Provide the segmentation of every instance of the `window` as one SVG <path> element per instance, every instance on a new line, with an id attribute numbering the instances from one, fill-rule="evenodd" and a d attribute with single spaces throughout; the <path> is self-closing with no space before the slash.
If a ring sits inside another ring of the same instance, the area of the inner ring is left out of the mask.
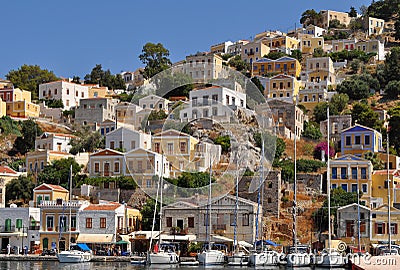
<path id="1" fill-rule="evenodd" d="M 362 192 L 365 194 L 369 192 L 367 191 L 368 189 L 368 184 L 362 184 Z"/>
<path id="2" fill-rule="evenodd" d="M 274 81 L 273 86 L 274 90 L 276 87 L 276 83 Z"/>
<path id="3" fill-rule="evenodd" d="M 194 228 L 194 217 L 188 217 L 188 228 Z"/>
<path id="4" fill-rule="evenodd" d="M 336 189 L 337 188 L 337 184 L 332 184 L 331 187 L 331 189 Z"/>
<path id="5" fill-rule="evenodd" d="M 351 192 L 357 192 L 357 184 L 351 184 Z"/>
<path id="6" fill-rule="evenodd" d="M 110 148 L 113 149 L 115 148 L 115 142 L 114 141 L 110 141 Z"/>
<path id="7" fill-rule="evenodd" d="M 351 144 L 351 136 L 346 136 L 346 146 L 350 146 Z"/>
<path id="8" fill-rule="evenodd" d="M 92 228 L 92 218 L 86 218 L 86 228 Z"/>
<path id="9" fill-rule="evenodd" d="M 75 94 L 76 96 L 77 98 L 79 96 L 79 92 L 77 90 Z"/>
<path id="10" fill-rule="evenodd" d="M 84 92 L 81 92 L 81 97 L 84 98 Z"/>
<path id="11" fill-rule="evenodd" d="M 370 135 L 365 135 L 364 137 L 364 141 L 365 145 L 370 145 Z"/>
<path id="12" fill-rule="evenodd" d="M 173 143 L 168 143 L 167 146 L 167 153 L 170 155 L 174 154 L 173 153 Z"/>
<path id="13" fill-rule="evenodd" d="M 243 214 L 242 219 L 242 226 L 249 226 L 249 214 Z"/>
<path id="14" fill-rule="evenodd" d="M 135 149 L 136 147 L 135 148 L 136 144 L 135 146 L 136 142 L 135 141 L 131 141 L 131 149 Z"/>
<path id="15" fill-rule="evenodd" d="M 229 95 L 226 95 L 226 105 L 229 105 L 229 101 L 230 101 Z"/>
<path id="16" fill-rule="evenodd" d="M 208 113 L 208 109 L 204 109 L 203 112 L 203 117 L 208 117 L 209 116 Z"/>
<path id="17" fill-rule="evenodd" d="M 208 101 L 209 97 L 210 96 L 207 95 L 203 96 L 202 102 L 203 100 L 203 106 L 207 106 L 208 105 Z"/>
<path id="18" fill-rule="evenodd" d="M 180 142 L 180 152 L 185 153 L 187 151 L 186 142 Z"/>
<path id="19" fill-rule="evenodd" d="M 385 234 L 385 223 L 375 223 L 375 233 L 378 234 Z"/>
<path id="20" fill-rule="evenodd" d="M 341 169 L 341 179 L 347 179 L 347 168 L 343 167 Z"/>
<path id="21" fill-rule="evenodd" d="M 204 226 L 208 226 L 209 224 L 209 216 L 207 212 L 205 215 L 204 213 Z"/>
<path id="22" fill-rule="evenodd" d="M 115 162 L 114 165 L 114 172 L 119 173 L 120 171 L 120 163 L 119 162 Z"/>
<path id="23" fill-rule="evenodd" d="M 156 153 L 160 153 L 160 143 L 155 143 L 154 145 L 155 151 Z"/>
<path id="24" fill-rule="evenodd" d="M 235 226 L 235 216 L 232 212 L 232 214 L 230 214 L 230 226 Z"/>
<path id="25" fill-rule="evenodd" d="M 346 184 L 342 184 L 341 187 L 343 190 L 347 192 L 348 189 L 348 185 Z"/>
<path id="26" fill-rule="evenodd" d="M 59 219 L 59 226 L 58 226 L 60 231 L 62 232 L 66 232 L 67 230 L 67 224 L 68 224 L 67 220 L 67 216 L 60 216 Z"/>
<path id="27" fill-rule="evenodd" d="M 140 159 L 140 161 L 137 161 L 137 168 L 138 172 L 143 172 L 143 163 Z"/>
<path id="28" fill-rule="evenodd" d="M 75 230 L 76 226 L 76 223 L 77 219 L 76 221 L 76 216 L 71 216 L 71 230 Z"/>
<path id="29" fill-rule="evenodd" d="M 390 226 L 391 224 L 390 229 L 392 236 L 393 234 L 397 234 L 397 226 L 398 228 L 397 223 L 391 223 Z"/>
<path id="30" fill-rule="evenodd" d="M 357 145 L 361 144 L 361 136 L 360 135 L 356 135 L 355 138 L 355 144 Z"/>
<path id="31" fill-rule="evenodd" d="M 351 169 L 352 179 L 357 179 L 358 178 L 357 173 L 357 168 L 353 167 Z"/>
<path id="32" fill-rule="evenodd" d="M 361 168 L 361 179 L 367 179 L 366 172 L 366 168 Z"/>
<path id="33" fill-rule="evenodd" d="M 193 97 L 192 100 L 192 106 L 195 106 L 193 107 L 197 106 L 197 97 Z"/>
<path id="34" fill-rule="evenodd" d="M 218 95 L 216 94 L 217 95 L 212 95 L 212 104 L 217 104 L 218 102 Z"/>
<path id="35" fill-rule="evenodd" d="M 172 227 L 172 217 L 166 217 L 166 227 Z"/>
<path id="36" fill-rule="evenodd" d="M 53 231 L 54 223 L 54 217 L 52 216 L 46 216 L 46 230 L 49 231 Z"/>
<path id="37" fill-rule="evenodd" d="M 212 114 L 213 116 L 217 116 L 218 110 L 218 109 L 214 107 L 213 109 L 212 107 Z"/>
<path id="38" fill-rule="evenodd" d="M 101 217 L 100 220 L 100 228 L 106 228 L 106 218 L 105 217 Z"/>

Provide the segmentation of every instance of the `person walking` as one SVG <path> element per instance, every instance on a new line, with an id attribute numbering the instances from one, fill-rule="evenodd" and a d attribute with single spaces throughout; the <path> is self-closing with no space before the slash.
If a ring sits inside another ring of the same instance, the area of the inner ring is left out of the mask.
<path id="1" fill-rule="evenodd" d="M 7 246 L 7 254 L 10 255 L 11 251 L 11 246 L 9 243 Z"/>

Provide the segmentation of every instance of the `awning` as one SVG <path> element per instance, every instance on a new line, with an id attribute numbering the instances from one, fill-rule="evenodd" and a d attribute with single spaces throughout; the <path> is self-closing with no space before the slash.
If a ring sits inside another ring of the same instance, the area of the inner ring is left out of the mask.
<path id="1" fill-rule="evenodd" d="M 130 236 L 128 235 L 119 235 L 119 236 L 122 240 L 127 242 L 130 243 Z"/>
<path id="2" fill-rule="evenodd" d="M 194 241 L 196 240 L 196 236 L 192 234 L 184 235 L 171 235 L 161 234 L 161 240 L 168 241 Z"/>
<path id="3" fill-rule="evenodd" d="M 17 232 L 10 232 L 8 233 L 0 233 L 0 238 L 5 237 L 27 237 L 27 233 Z"/>
<path id="4" fill-rule="evenodd" d="M 90 251 L 90 248 L 84 243 L 80 243 L 76 245 L 79 247 L 84 251 Z"/>
<path id="5" fill-rule="evenodd" d="M 253 245 L 245 241 L 239 241 L 238 244 L 243 247 L 249 248 L 253 247 Z"/>
<path id="6" fill-rule="evenodd" d="M 79 243 L 99 243 L 110 244 L 114 242 L 113 235 L 114 234 L 79 234 L 79 235 L 76 242 Z"/>
<path id="7" fill-rule="evenodd" d="M 160 231 L 137 231 L 132 233 L 128 235 L 131 236 L 133 240 L 145 239 L 149 239 L 151 238 L 155 239 L 160 233 Z"/>
<path id="8" fill-rule="evenodd" d="M 211 241 L 218 242 L 233 242 L 234 240 L 230 238 L 222 236 L 216 235 L 212 235 L 211 237 Z"/>
<path id="9" fill-rule="evenodd" d="M 119 240 L 121 241 L 117 241 L 115 244 L 119 245 L 124 244 L 129 244 L 130 242 L 123 240 Z"/>

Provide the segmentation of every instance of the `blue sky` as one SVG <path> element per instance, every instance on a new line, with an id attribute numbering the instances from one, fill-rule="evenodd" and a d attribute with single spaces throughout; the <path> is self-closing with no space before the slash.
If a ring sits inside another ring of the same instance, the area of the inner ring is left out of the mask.
<path id="1" fill-rule="evenodd" d="M 123 0 L 108 1 L 102 0 L 75 0 L 61 1 L 49 0 L 31 1 L 16 0 L 2 2 L 1 15 L 0 78 L 4 78 L 9 71 L 18 69 L 22 64 L 38 65 L 43 69 L 52 70 L 57 76 L 64 77 L 80 76 L 82 79 L 97 64 L 102 64 L 103 69 L 110 69 L 112 73 L 131 70 L 144 65 L 137 59 L 145 42 L 161 42 L 170 52 L 170 58 L 174 62 L 184 59 L 186 55 L 209 50 L 210 45 L 229 40 L 247 39 L 264 30 L 276 30 L 286 31 L 299 25 L 299 20 L 303 11 L 312 8 L 316 10 L 329 9 L 348 12 L 353 5 L 358 11 L 360 6 L 370 4 L 372 0 L 335 0 L 239 1 L 232 0 L 228 1 L 206 0 L 201 1 L 181 0 L 153 0 L 145 1 Z"/>

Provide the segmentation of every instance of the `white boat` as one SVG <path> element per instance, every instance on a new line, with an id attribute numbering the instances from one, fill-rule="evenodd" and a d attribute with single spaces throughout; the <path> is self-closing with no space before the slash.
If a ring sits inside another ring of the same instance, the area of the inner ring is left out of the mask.
<path id="1" fill-rule="evenodd" d="M 93 256 L 91 251 L 84 251 L 76 249 L 75 250 L 73 246 L 72 245 L 70 250 L 62 251 L 57 254 L 57 257 L 60 263 L 78 263 L 87 262 L 91 261 L 92 257 Z"/>
<path id="2" fill-rule="evenodd" d="M 290 247 L 289 252 L 286 256 L 286 260 L 287 264 L 285 264 L 289 267 L 304 267 L 309 266 L 312 262 L 311 258 L 314 257 L 309 253 L 309 249 L 307 245 L 302 245 L 298 244 L 295 246 Z"/>
<path id="3" fill-rule="evenodd" d="M 161 242 L 162 222 L 162 217 L 163 185 L 163 171 L 164 163 L 163 165 L 164 157 L 162 154 L 161 173 L 158 184 L 154 212 L 152 228 L 152 233 L 154 230 L 156 215 L 156 211 L 157 203 L 160 202 L 160 223 L 159 225 L 160 229 L 160 233 L 158 237 L 158 243 L 155 244 L 153 251 L 149 250 L 147 256 L 147 263 L 152 264 L 161 264 L 170 265 L 179 263 L 179 257 L 177 253 L 176 254 L 176 249 L 175 245 L 170 244 Z M 152 247 L 152 243 L 153 239 L 150 239 L 150 248 Z M 158 202 L 158 194 L 160 194 L 160 199 Z"/>
<path id="4" fill-rule="evenodd" d="M 225 263 L 225 257 L 226 251 L 220 250 L 225 246 L 225 250 L 226 250 L 226 246 L 224 245 L 223 245 L 211 243 L 199 254 L 198 255 L 198 260 L 200 264 L 205 265 L 221 265 Z"/>
<path id="5" fill-rule="evenodd" d="M 279 260 L 279 256 L 280 256 L 278 252 L 271 250 L 265 250 L 263 251 L 253 251 L 249 256 L 249 264 L 253 266 L 262 266 L 260 265 L 267 266 L 274 266 L 278 265 Z"/>
<path id="6" fill-rule="evenodd" d="M 249 256 L 243 251 L 242 251 L 238 250 L 240 251 L 235 251 L 232 255 L 228 256 L 228 265 L 233 266 L 241 266 L 248 265 L 249 261 Z"/>
<path id="7" fill-rule="evenodd" d="M 345 257 L 339 252 L 335 249 L 327 250 L 329 249 L 323 249 L 323 250 L 317 261 L 317 265 L 321 267 L 327 267 L 331 268 L 336 267 L 344 267 L 346 264 L 346 257 Z"/>

